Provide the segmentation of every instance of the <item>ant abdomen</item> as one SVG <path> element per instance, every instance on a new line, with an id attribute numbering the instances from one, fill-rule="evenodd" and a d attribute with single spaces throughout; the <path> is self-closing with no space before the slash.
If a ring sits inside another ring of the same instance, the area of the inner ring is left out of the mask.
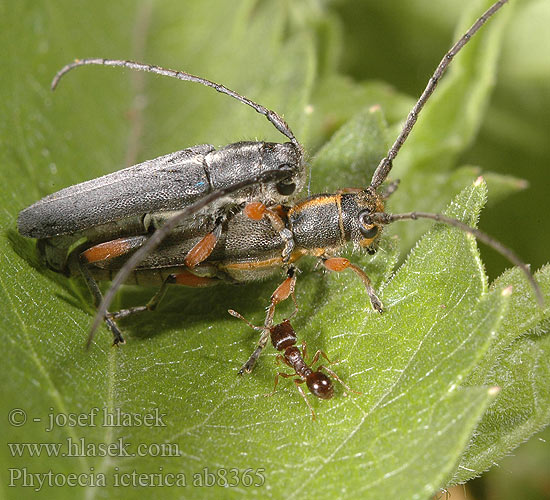
<path id="1" fill-rule="evenodd" d="M 329 377 L 320 371 L 316 371 L 311 373 L 306 379 L 306 384 L 311 393 L 318 397 L 322 399 L 332 399 L 334 392 L 334 388 L 332 382 Z"/>

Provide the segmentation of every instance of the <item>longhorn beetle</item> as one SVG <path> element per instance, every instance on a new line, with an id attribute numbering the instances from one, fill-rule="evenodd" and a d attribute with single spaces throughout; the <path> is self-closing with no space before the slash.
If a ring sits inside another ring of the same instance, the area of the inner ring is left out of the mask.
<path id="1" fill-rule="evenodd" d="M 20 212 L 18 219 L 18 229 L 22 235 L 39 239 L 47 264 L 55 271 L 66 272 L 68 248 L 84 236 L 90 244 L 130 234 L 146 234 L 155 230 L 180 210 L 213 193 L 217 193 L 205 207 L 208 211 L 206 215 L 216 221 L 214 228 L 204 241 L 211 251 L 224 219 L 234 207 L 255 199 L 270 204 L 286 203 L 303 187 L 305 174 L 303 149 L 288 126 L 278 114 L 217 83 L 180 71 L 174 71 L 133 62 L 102 59 L 85 59 L 65 66 L 54 78 L 51 86 L 54 90 L 62 76 L 75 67 L 94 64 L 125 67 L 136 70 L 143 70 L 205 85 L 234 98 L 264 115 L 272 125 L 289 139 L 289 143 L 238 142 L 217 150 L 211 145 L 198 145 L 144 162 L 104 176 L 63 189 L 42 199 Z M 192 251 L 185 262 L 192 268 L 196 255 Z"/>
<path id="2" fill-rule="evenodd" d="M 383 227 L 397 220 L 424 218 L 436 220 L 462 229 L 495 249 L 522 269 L 535 291 L 538 301 L 542 304 L 542 294 L 529 269 L 513 252 L 486 234 L 459 221 L 440 214 L 417 212 L 391 214 L 384 212 L 384 202 L 394 189 L 391 185 L 385 193 L 379 191 L 391 170 L 393 162 L 414 126 L 418 116 L 453 58 L 480 28 L 507 0 L 502 0 L 493 4 L 452 47 L 445 55 L 406 120 L 401 132 L 375 171 L 369 187 L 340 189 L 337 193 L 316 195 L 294 203 L 284 204 L 285 198 L 303 183 L 303 150 L 286 123 L 275 113 L 220 85 L 189 74 L 127 61 L 96 59 L 80 60 L 66 66 L 55 76 L 51 87 L 56 86 L 62 76 L 73 68 L 90 64 L 125 67 L 201 83 L 233 97 L 265 115 L 276 128 L 290 139 L 290 143 L 267 146 L 283 155 L 264 169 L 255 167 L 266 143 L 238 143 L 227 148 L 244 161 L 237 169 L 233 163 L 223 164 L 224 152 L 210 171 L 212 176 L 225 168 L 239 170 L 227 172 L 228 178 L 233 174 L 244 175 L 240 181 L 228 181 L 201 192 L 195 197 L 184 190 L 183 202 L 179 203 L 171 179 L 164 179 L 171 194 L 168 207 L 157 201 L 164 193 L 150 193 L 151 199 L 130 199 L 128 208 L 118 212 L 113 208 L 98 220 L 96 203 L 104 198 L 106 178 L 118 182 L 125 202 L 125 182 L 140 182 L 132 176 L 146 168 L 170 163 L 170 155 L 111 175 L 71 187 L 43 199 L 19 213 L 18 225 L 21 235 L 39 238 L 38 246 L 52 269 L 69 273 L 81 272 L 91 290 L 98 308 L 88 339 L 88 345 L 100 321 L 105 320 L 113 333 L 115 345 L 124 341 L 114 320 L 136 312 L 154 309 L 169 283 L 193 286 L 206 286 L 220 281 L 243 282 L 262 279 L 284 268 L 288 276 L 272 295 L 258 346 L 238 373 L 250 372 L 269 338 L 276 304 L 293 294 L 296 278 L 294 263 L 304 255 L 315 255 L 331 271 L 352 270 L 362 279 L 374 310 L 383 313 L 383 307 L 366 273 L 348 260 L 333 256 L 348 240 L 374 253 Z M 161 289 L 147 305 L 112 313 L 107 310 L 118 287 L 127 280 L 132 272 L 137 283 L 142 279 L 162 284 Z M 185 164 L 189 155 L 204 164 L 203 145 L 174 154 L 182 156 Z M 103 300 L 95 279 L 112 279 L 111 286 Z M 86 200 L 82 214 L 72 206 L 72 202 L 81 197 Z M 248 157 L 241 148 L 253 150 L 254 154 Z M 273 196 L 264 196 L 266 185 Z M 86 241 L 81 245 L 74 247 L 83 237 Z M 101 194 L 95 198 L 92 193 L 97 189 Z M 146 169 L 143 183 L 149 182 Z"/>

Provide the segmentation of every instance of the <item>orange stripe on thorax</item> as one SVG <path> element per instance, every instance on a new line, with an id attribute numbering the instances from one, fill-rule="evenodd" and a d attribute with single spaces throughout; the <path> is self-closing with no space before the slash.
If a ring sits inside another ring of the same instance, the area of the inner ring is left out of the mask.
<path id="1" fill-rule="evenodd" d="M 298 214 L 304 210 L 309 208 L 313 206 L 317 206 L 329 204 L 334 204 L 338 205 L 339 201 L 340 195 L 334 194 L 336 195 L 325 195 L 317 197 L 312 198 L 304 201 L 292 207 L 289 213 Z"/>

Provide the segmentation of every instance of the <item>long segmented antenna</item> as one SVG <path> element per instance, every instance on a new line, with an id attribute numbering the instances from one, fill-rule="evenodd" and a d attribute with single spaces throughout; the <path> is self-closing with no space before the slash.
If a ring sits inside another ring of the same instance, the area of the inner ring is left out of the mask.
<path id="1" fill-rule="evenodd" d="M 406 141 L 416 122 L 419 114 L 435 89 L 439 81 L 455 55 L 464 47 L 475 33 L 485 24 L 487 20 L 505 4 L 508 0 L 501 0 L 496 2 L 480 17 L 476 21 L 471 27 L 452 47 L 444 56 L 429 81 L 425 89 L 407 117 L 406 121 L 401 132 L 389 150 L 386 156 L 381 160 L 374 173 L 371 182 L 371 186 L 375 188 L 379 187 L 386 179 L 392 168 L 392 163 L 403 145 Z"/>
<path id="2" fill-rule="evenodd" d="M 126 60 L 119 60 L 98 58 L 96 59 L 78 59 L 62 68 L 54 77 L 51 84 L 51 89 L 55 90 L 61 78 L 68 72 L 77 67 L 87 65 L 100 65 L 114 67 L 122 67 L 134 70 L 144 71 L 174 78 L 185 81 L 189 81 L 201 84 L 212 88 L 221 93 L 228 95 L 249 106 L 259 113 L 265 116 L 270 123 L 280 132 L 288 138 L 300 151 L 304 151 L 302 147 L 295 137 L 287 123 L 278 114 L 224 86 L 214 82 L 185 72 L 168 69 L 157 66 Z"/>
<path id="3" fill-rule="evenodd" d="M 466 224 L 459 220 L 441 214 L 421 212 L 412 212 L 397 214 L 391 214 L 383 212 L 379 212 L 371 215 L 369 218 L 373 223 L 377 223 L 385 225 L 397 221 L 410 219 L 414 220 L 422 218 L 429 219 L 444 223 L 458 228 L 473 235 L 478 239 L 498 252 L 523 271 L 534 291 L 538 302 L 541 307 L 544 307 L 544 300 L 542 292 L 538 284 L 531 273 L 529 266 L 522 261 L 513 251 L 495 239 L 483 232 Z"/>
<path id="4" fill-rule="evenodd" d="M 265 327 L 261 327 L 254 325 L 245 318 L 239 313 L 238 312 L 231 309 L 228 309 L 228 313 L 233 316 L 237 318 L 242 320 L 244 322 L 251 328 L 257 331 L 263 331 Z"/>
<path id="5" fill-rule="evenodd" d="M 88 335 L 87 347 L 89 347 L 93 339 L 95 332 L 105 317 L 109 307 L 118 289 L 126 280 L 130 274 L 148 254 L 154 250 L 170 232 L 184 220 L 193 215 L 211 203 L 232 193 L 249 186 L 266 182 L 283 180 L 289 176 L 289 171 L 273 170 L 263 172 L 263 173 L 253 178 L 242 181 L 226 188 L 215 191 L 195 202 L 170 219 L 152 234 L 150 238 L 129 258 L 118 272 L 112 281 L 110 288 L 104 296 L 98 308 Z"/>
<path id="6" fill-rule="evenodd" d="M 487 21 L 493 15 L 508 1 L 501 0 L 494 3 L 470 28 L 452 47 L 444 56 L 429 81 L 425 89 L 408 115 L 402 130 L 384 158 L 380 162 L 372 177 L 371 186 L 376 189 L 385 181 L 392 168 L 392 163 L 403 145 L 406 141 L 415 124 L 422 109 L 434 91 L 437 85 L 453 58 L 468 42 L 472 37 Z M 544 308 L 544 300 L 542 292 L 530 271 L 529 266 L 522 261 L 513 251 L 485 233 L 466 224 L 456 219 L 448 217 L 442 214 L 419 212 L 411 212 L 399 214 L 375 213 L 370 218 L 374 223 L 387 224 L 400 220 L 424 218 L 442 222 L 460 229 L 473 235 L 478 239 L 498 252 L 523 271 L 534 291 L 539 305 Z"/>

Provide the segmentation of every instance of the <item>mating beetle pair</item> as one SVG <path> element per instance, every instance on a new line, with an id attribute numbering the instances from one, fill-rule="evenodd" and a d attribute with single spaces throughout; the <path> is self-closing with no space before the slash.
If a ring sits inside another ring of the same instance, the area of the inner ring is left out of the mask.
<path id="1" fill-rule="evenodd" d="M 128 67 L 204 84 L 233 97 L 265 115 L 272 124 L 291 141 L 285 144 L 259 143 L 237 143 L 217 151 L 209 146 L 198 146 L 153 160 L 61 191 L 42 200 L 21 212 L 17 225 L 21 234 L 39 239 L 39 247 L 51 268 L 62 272 L 83 274 L 99 307 L 96 323 L 105 317 L 117 344 L 123 340 L 114 320 L 137 311 L 154 308 L 170 282 L 199 287 L 221 280 L 240 282 L 261 279 L 284 268 L 288 276 L 272 297 L 258 346 L 240 372 L 250 371 L 269 337 L 275 306 L 291 294 L 296 278 L 292 264 L 304 255 L 315 255 L 329 270 L 338 271 L 350 268 L 363 280 L 374 309 L 381 312 L 383 308 L 366 274 L 348 261 L 333 256 L 349 240 L 373 252 L 383 226 L 396 220 L 430 218 L 460 227 L 497 249 L 525 271 L 540 299 L 540 292 L 527 267 L 513 253 L 482 233 L 454 219 L 427 213 L 389 214 L 384 212 L 384 199 L 393 191 L 379 192 L 391 169 L 392 163 L 413 127 L 418 115 L 453 57 L 505 1 L 495 3 L 446 54 L 406 121 L 403 130 L 374 173 L 370 186 L 365 189 L 344 189 L 334 194 L 317 195 L 298 202 L 292 199 L 304 183 L 304 162 L 302 148 L 284 121 L 275 113 L 220 85 L 189 74 L 131 62 L 96 59 L 78 61 L 63 68 L 53 81 L 54 87 L 63 74 L 77 66 L 91 64 Z M 106 312 L 114 291 L 132 273 L 136 282 L 162 282 L 161 290 L 148 305 L 112 314 Z M 103 301 L 95 280 L 112 278 L 116 274 L 113 285 Z M 137 186 L 146 190 L 145 194 L 133 195 Z M 120 190 L 113 198 L 112 185 Z M 108 209 L 100 205 L 109 200 Z"/>

